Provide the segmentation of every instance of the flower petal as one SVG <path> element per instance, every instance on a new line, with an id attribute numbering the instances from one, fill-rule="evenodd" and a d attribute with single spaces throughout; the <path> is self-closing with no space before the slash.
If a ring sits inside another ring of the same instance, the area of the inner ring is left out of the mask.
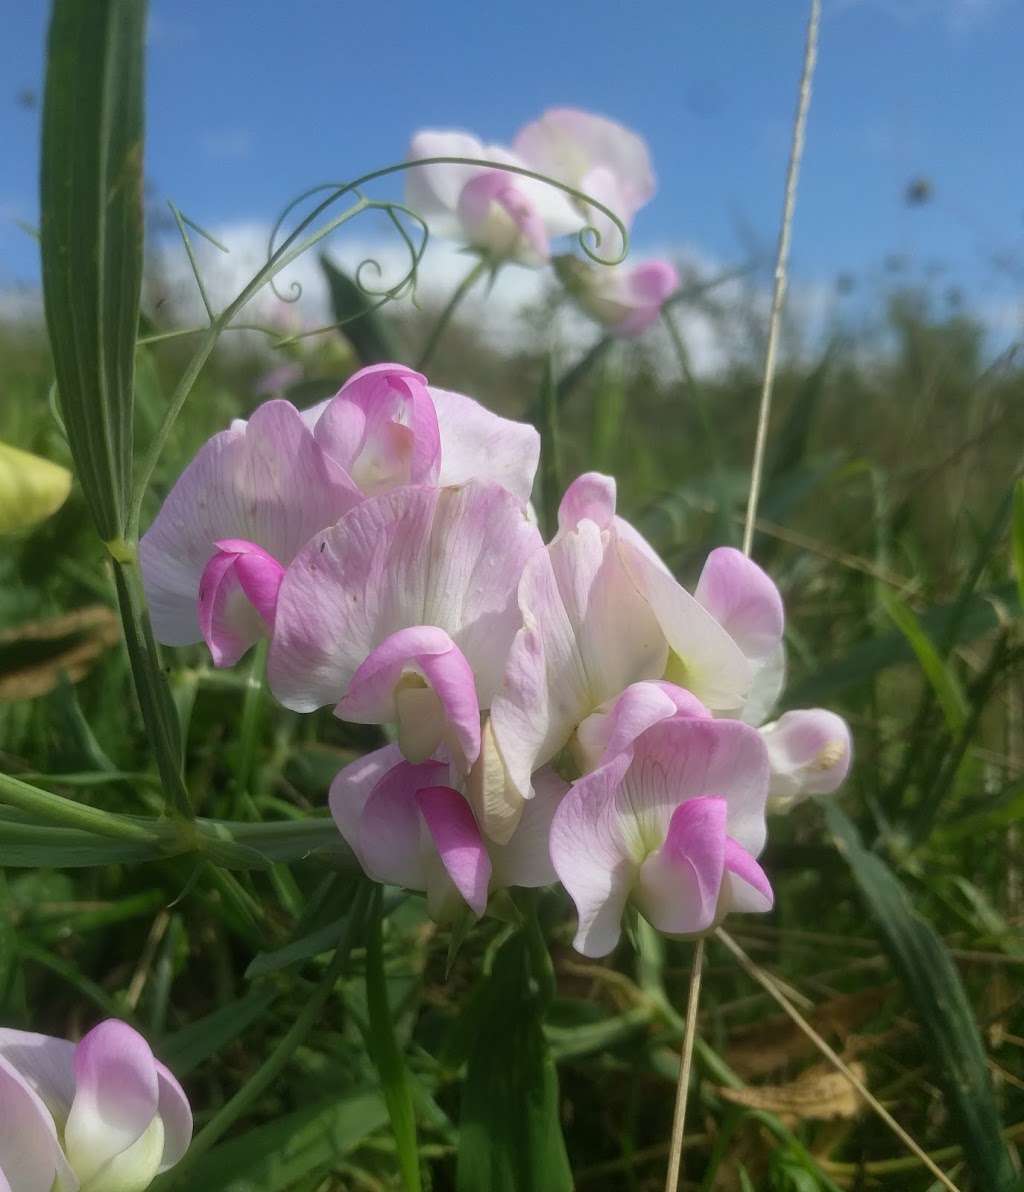
<path id="1" fill-rule="evenodd" d="M 538 432 L 529 424 L 499 417 L 471 398 L 457 393 L 431 386 L 430 393 L 434 403 L 441 443 L 441 470 L 438 482 L 443 485 L 461 484 L 474 479 L 488 480 L 506 487 L 524 506 L 529 502 L 539 461 L 540 439 Z"/>
<path id="2" fill-rule="evenodd" d="M 613 523 L 616 509 L 616 482 L 614 478 L 597 472 L 580 474 L 568 487 L 558 507 L 558 523 L 559 533 L 567 533 L 577 529 L 581 520 L 588 519 L 602 529 L 609 529 Z"/>
<path id="3" fill-rule="evenodd" d="M 621 920 L 638 868 L 638 859 L 630 853 L 623 831 L 618 798 L 619 787 L 630 760 L 628 753 L 622 753 L 603 766 L 573 783 L 554 813 L 550 834 L 550 854 L 553 867 L 577 909 L 578 927 L 573 946 L 585 956 L 597 957 L 609 954 L 618 943 L 621 932 Z"/>
<path id="4" fill-rule="evenodd" d="M 495 739 L 492 719 L 487 717 L 482 726 L 480 753 L 467 778 L 466 793 L 482 831 L 489 840 L 502 844 L 507 843 L 517 827 L 523 814 L 526 801 L 513 784 Z"/>
<path id="5" fill-rule="evenodd" d="M 156 1066 L 158 1081 L 158 1112 L 164 1127 L 164 1143 L 159 1168 L 162 1173 L 172 1167 L 184 1156 L 191 1142 L 193 1130 L 193 1118 L 190 1104 L 180 1084 L 166 1066 L 157 1061 Z"/>
<path id="6" fill-rule="evenodd" d="M 729 836 L 726 840 L 725 855 L 726 878 L 729 886 L 726 899 L 727 909 L 743 912 L 763 913 L 771 910 L 774 904 L 774 892 L 765 872 L 750 853 Z"/>
<path id="7" fill-rule="evenodd" d="M 750 664 L 737 644 L 708 611 L 669 574 L 633 542 L 619 537 L 619 550 L 628 573 L 648 603 L 672 652 L 665 678 L 690 691 L 713 711 L 729 712 L 741 708 L 749 692 L 752 676 Z"/>
<path id="8" fill-rule="evenodd" d="M 663 846 L 646 858 L 641 867 L 633 898 L 639 910 L 658 931 L 673 935 L 688 935 L 706 931 L 714 924 L 726 861 L 726 822 L 728 810 L 725 799 L 713 796 L 700 796 L 683 801 L 672 813 Z"/>
<path id="9" fill-rule="evenodd" d="M 462 190 L 483 167 L 454 163 L 439 163 L 406 170 L 406 204 L 426 219 L 434 234 L 456 238 L 461 234 L 461 224 L 455 215 Z M 483 144 L 470 134 L 454 131 L 423 130 L 413 136 L 407 157 L 411 160 L 435 157 L 467 157 L 477 159 L 488 159 Z"/>
<path id="10" fill-rule="evenodd" d="M 198 595 L 199 628 L 217 667 L 233 666 L 253 644 L 272 630 L 277 595 L 284 573 L 283 567 L 271 556 L 255 544 L 236 539 L 223 539 L 214 544 L 216 548 L 201 576 Z"/>
<path id="11" fill-rule="evenodd" d="M 530 794 L 530 774 L 555 756 L 585 717 L 632 682 L 661 676 L 666 660 L 666 643 L 650 609 L 630 578 L 615 547 L 614 533 L 584 517 L 573 530 L 559 534 L 546 550 L 535 555 L 525 566 L 517 597 L 524 622 L 509 651 L 502 690 L 492 703 L 492 720 L 497 744 L 513 785 L 525 799 Z"/>
<path id="12" fill-rule="evenodd" d="M 489 847 L 493 865 L 492 882 L 495 888 L 514 887 L 535 888 L 553 884 L 558 878 L 551 861 L 549 846 L 552 819 L 570 785 L 548 766 L 533 775 L 534 797 L 523 804 L 523 812 L 515 830 L 505 843 L 492 843 Z"/>
<path id="13" fill-rule="evenodd" d="M 768 778 L 767 753 L 757 731 L 737 721 L 678 716 L 658 722 L 636 739 L 634 745 L 618 756 L 633 757 L 622 779 L 621 802 L 629 836 L 639 858 L 645 856 L 665 841 L 673 813 L 684 800 L 711 794 L 725 799 L 727 808 L 727 833 L 755 856 L 763 849 L 766 835 L 765 818 Z"/>
<path id="14" fill-rule="evenodd" d="M 812 794 L 827 794 L 836 790 L 845 779 L 851 763 L 852 745 L 848 724 L 840 717 L 824 708 L 788 711 L 777 721 L 760 729 L 767 747 L 771 773 L 771 800 L 788 806 Z"/>
<path id="15" fill-rule="evenodd" d="M 480 716 L 472 668 L 446 632 L 431 626 L 417 626 L 397 631 L 376 647 L 358 668 L 335 712 L 340 718 L 360 723 L 380 724 L 397 721 L 399 726 L 399 744 L 406 759 L 414 763 L 426 760 L 443 741 L 447 745 L 460 773 L 467 773 L 480 751 Z"/>
<path id="16" fill-rule="evenodd" d="M 358 848 L 354 848 L 368 876 L 377 881 L 419 891 L 427 890 L 429 874 L 428 857 L 435 850 L 423 837 L 421 817 L 416 800 L 417 791 L 444 783 L 448 777 L 448 764 L 431 760 L 418 765 L 402 762 L 387 772 L 377 783 L 366 801 L 359 819 Z"/>
<path id="17" fill-rule="evenodd" d="M 441 450 L 437 419 L 432 400 L 426 386 L 426 378 L 401 364 L 374 364 L 352 375 L 335 397 L 323 404 L 313 430 L 318 443 L 348 474 L 363 494 L 370 495 L 403 484 L 436 483 L 439 474 Z"/>
<path id="18" fill-rule="evenodd" d="M 8 1060 L 40 1096 L 55 1119 L 63 1124 L 75 1094 L 74 1058 L 75 1044 L 64 1039 L 7 1028 L 0 1028 L 0 1056 Z"/>
<path id="19" fill-rule="evenodd" d="M 0 1054 L 0 1188 L 15 1192 L 77 1192 L 78 1185 L 63 1156 L 52 1116 L 38 1093 L 12 1062 Z"/>
<path id="20" fill-rule="evenodd" d="M 502 666 L 521 618 L 515 604 L 515 588 L 527 558 L 542 546 L 537 529 L 529 524 L 517 499 L 499 485 L 471 482 L 463 486 L 439 489 L 426 486 L 403 487 L 365 501 L 309 543 L 288 569 L 279 596 L 269 666 L 270 684 L 279 701 L 296 710 L 308 711 L 343 698 L 361 663 L 397 630 L 428 625 L 445 631 L 472 667 L 481 709 L 487 707 L 500 679 Z"/>
<path id="21" fill-rule="evenodd" d="M 752 560 L 733 547 L 720 547 L 710 553 L 702 570 L 694 596 L 733 638 L 747 657 L 752 660 L 763 660 L 777 650 L 784 631 L 784 609 L 777 587 L 767 574 Z"/>
<path id="22" fill-rule="evenodd" d="M 219 539 L 238 538 L 259 545 L 285 567 L 315 531 L 331 524 L 361 497 L 348 478 L 317 444 L 298 412 L 287 401 L 273 400 L 258 408 L 250 420 L 219 433 L 206 443 L 179 478 L 139 545 L 139 559 L 156 638 L 167 645 L 187 645 L 202 639 L 196 605 L 201 578 Z"/>
<path id="23" fill-rule="evenodd" d="M 645 731 L 659 721 L 678 715 L 708 718 L 712 714 L 692 694 L 670 683 L 659 681 L 648 681 L 630 685 L 622 694 L 593 713 L 578 726 L 576 742 L 578 758 L 584 771 L 593 769 L 630 745 Z"/>
<path id="24" fill-rule="evenodd" d="M 77 1045 L 74 1060 L 76 1089 L 64 1133 L 67 1156 L 78 1177 L 87 1185 L 113 1160 L 143 1137 L 156 1117 L 159 1104 L 159 1087 L 155 1061 L 147 1042 L 127 1024 L 117 1020 L 107 1020 L 91 1030 Z"/>
<path id="25" fill-rule="evenodd" d="M 432 786 L 417 790 L 415 798 L 446 871 L 461 895 L 478 918 L 486 910 L 491 874 L 491 861 L 469 804 L 458 792 L 447 786 Z"/>
<path id="26" fill-rule="evenodd" d="M 329 794 L 329 806 L 331 814 L 339 831 L 356 856 L 365 871 L 368 867 L 361 853 L 360 834 L 360 824 L 364 807 L 374 789 L 383 777 L 405 760 L 396 745 L 388 745 L 362 757 L 344 767 L 332 781 Z"/>

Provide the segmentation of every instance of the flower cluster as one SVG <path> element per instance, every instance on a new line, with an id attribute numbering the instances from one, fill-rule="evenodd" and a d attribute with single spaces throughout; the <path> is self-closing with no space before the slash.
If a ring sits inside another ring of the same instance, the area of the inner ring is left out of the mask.
<path id="1" fill-rule="evenodd" d="M 393 743 L 344 768 L 331 786 L 330 807 L 338 827 L 370 878 L 426 893 L 430 914 L 443 922 L 467 908 L 480 916 L 496 888 L 562 883 L 579 911 L 578 949 L 591 956 L 613 949 L 627 903 L 673 936 L 705 932 L 730 910 L 763 911 L 772 905 L 772 890 L 756 859 L 764 847 L 766 807 L 836 789 L 850 764 L 849 732 L 840 718 L 822 710 L 792 711 L 765 725 L 784 679 L 783 605 L 775 585 L 757 565 L 730 547 L 711 552 L 693 593 L 683 588 L 638 531 L 616 514 L 615 481 L 594 472 L 580 477 L 565 491 L 552 541 L 544 544 L 529 503 L 541 445 L 534 428 L 496 416 L 470 398 L 430 386 L 425 377 L 399 364 L 380 364 L 355 374 L 334 397 L 305 412 L 273 399 L 208 442 L 180 477 L 140 545 L 143 575 L 157 639 L 176 646 L 206 640 L 216 666 L 232 665 L 259 637 L 269 637 L 268 683 L 283 705 L 304 713 L 328 705 L 345 721 L 386 726 Z"/>
<path id="2" fill-rule="evenodd" d="M 124 1022 L 109 1019 L 94 1028 L 76 1044 L 63 1039 L 0 1027 L 0 1192 L 144 1192 L 159 1173 L 168 1170 L 182 1158 L 191 1142 L 193 1124 L 188 1099 L 170 1071 L 154 1057 L 143 1037 Z"/>
<path id="3" fill-rule="evenodd" d="M 551 261 L 551 239 L 592 228 L 601 257 L 613 261 L 623 248 L 619 227 L 599 209 L 550 184 L 514 171 L 519 168 L 549 178 L 599 202 L 614 213 L 628 232 L 636 213 L 655 195 L 655 179 L 647 147 L 641 136 L 606 118 L 574 109 L 553 109 L 519 131 L 511 148 L 485 144 L 466 132 L 425 130 L 413 136 L 408 159 L 468 158 L 510 165 L 513 170 L 441 161 L 409 170 L 406 202 L 426 219 L 433 233 L 459 241 L 496 262 L 510 260 L 534 268 Z M 614 336 L 637 336 L 657 319 L 663 304 L 680 286 L 676 266 L 665 260 L 597 267 L 566 256 L 554 259 L 562 281 L 581 307 Z"/>

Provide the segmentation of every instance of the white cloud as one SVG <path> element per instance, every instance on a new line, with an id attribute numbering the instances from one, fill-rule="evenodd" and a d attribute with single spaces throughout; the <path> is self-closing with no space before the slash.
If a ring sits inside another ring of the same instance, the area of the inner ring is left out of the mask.
<path id="1" fill-rule="evenodd" d="M 247 157 L 253 148 L 253 137 L 251 129 L 237 127 L 204 130 L 200 135 L 199 141 L 203 154 L 215 160 L 237 160 Z"/>
<path id="2" fill-rule="evenodd" d="M 1008 0 L 831 0 L 827 7 L 829 14 L 837 15 L 855 8 L 869 7 L 885 14 L 908 26 L 934 21 L 938 17 L 953 37 L 964 37 L 989 27 L 1008 6 Z"/>

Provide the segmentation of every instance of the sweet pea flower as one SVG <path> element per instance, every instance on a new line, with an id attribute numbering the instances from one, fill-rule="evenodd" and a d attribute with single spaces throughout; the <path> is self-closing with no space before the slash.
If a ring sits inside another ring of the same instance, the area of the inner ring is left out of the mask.
<path id="1" fill-rule="evenodd" d="M 290 565 L 279 593 L 268 671 L 271 688 L 285 706 L 305 712 L 333 702 L 338 717 L 359 723 L 398 723 L 398 745 L 409 762 L 424 762 L 444 745 L 456 773 L 464 774 L 479 757 L 481 740 L 480 712 L 490 706 L 510 644 L 521 623 L 515 600 L 516 585 L 530 556 L 542 549 L 542 540 L 517 498 L 501 485 L 472 481 L 451 487 L 407 486 L 366 500 L 309 542 Z"/>
<path id="2" fill-rule="evenodd" d="M 211 438 L 180 477 L 140 545 L 140 564 L 157 640 L 170 646 L 206 640 L 216 666 L 232 666 L 253 643 L 273 630 L 279 587 L 286 567 L 311 537 L 367 497 L 404 484 L 452 484 L 484 474 L 507 487 L 525 506 L 528 501 L 539 456 L 539 436 L 533 427 L 495 416 L 467 396 L 429 387 L 425 377 L 401 365 L 380 363 L 355 373 L 336 395 L 301 413 L 284 400 L 262 404 L 247 422 L 241 420 Z"/>
<path id="3" fill-rule="evenodd" d="M 647 146 L 643 138 L 614 121 L 592 113 L 570 108 L 550 109 L 518 133 L 513 144 L 514 151 L 537 172 L 552 177 L 601 202 L 616 214 L 628 231 L 637 211 L 654 196 L 656 183 Z M 608 256 L 620 248 L 620 232 L 604 213 L 581 203 L 580 207 L 588 224 L 598 231 L 603 255 Z"/>
<path id="4" fill-rule="evenodd" d="M 615 514 L 615 484 L 611 478 L 592 473 L 579 477 L 568 489 L 559 508 L 559 531 L 550 545 L 527 561 L 517 594 L 523 624 L 511 645 L 501 688 L 491 703 L 491 727 L 504 778 L 505 830 L 510 830 L 524 799 L 530 798 L 530 776 L 570 742 L 582 723 L 637 681 L 668 679 L 714 711 L 733 713 L 748 697 L 753 671 L 740 646 L 696 598 L 684 589 L 635 529 Z M 491 803 L 501 779 L 492 775 Z"/>
<path id="5" fill-rule="evenodd" d="M 772 774 L 768 809 L 785 812 L 810 795 L 832 793 L 843 783 L 850 767 L 852 750 L 850 730 L 841 717 L 824 709 L 800 709 L 787 712 L 775 722 L 764 723 L 778 699 L 785 678 L 784 619 L 782 600 L 772 580 L 751 560 L 732 548 L 719 548 L 709 555 L 694 595 L 739 644 L 754 670 L 751 692 L 739 712 L 741 719 L 760 728 L 767 747 Z"/>
<path id="6" fill-rule="evenodd" d="M 451 922 L 465 905 L 478 917 L 484 913 L 491 891 L 512 886 L 535 888 L 553 883 L 556 877 L 547 852 L 552 815 L 568 785 L 550 769 L 536 776 L 537 796 L 507 845 L 486 843 L 469 804 L 452 784 L 457 781 L 446 761 L 430 758 L 416 765 L 407 762 L 398 748 L 389 745 L 345 767 L 335 778 L 330 789 L 330 810 L 337 826 L 370 879 L 426 893 L 428 911 L 437 923 Z"/>
<path id="7" fill-rule="evenodd" d="M 550 184 L 509 171 L 487 166 L 441 163 L 411 168 L 407 173 L 406 203 L 426 220 L 433 233 L 465 244 L 495 261 L 510 260 L 529 266 L 541 266 L 549 260 L 551 238 L 580 231 L 585 222 L 564 192 Z M 520 157 L 499 146 L 482 144 L 477 138 L 462 132 L 424 130 L 413 136 L 408 155 L 410 160 L 440 157 L 465 157 L 521 167 L 527 166 Z"/>
<path id="8" fill-rule="evenodd" d="M 550 838 L 551 859 L 559 878 L 577 908 L 579 924 L 573 947 L 588 957 L 606 956 L 618 943 L 626 904 L 632 904 L 657 930 L 671 936 L 694 936 L 708 931 L 730 911 L 764 912 L 773 906 L 772 888 L 756 859 L 766 840 L 765 813 L 769 774 L 765 745 L 756 730 L 739 722 L 682 714 L 656 722 L 596 769 L 575 781 L 553 815 Z"/>
<path id="9" fill-rule="evenodd" d="M 622 264 L 616 266 L 590 265 L 571 256 L 562 256 L 555 259 L 556 270 L 566 288 L 582 309 L 611 334 L 620 338 L 636 337 L 649 328 L 659 317 L 666 300 L 679 289 L 680 282 L 678 271 L 670 261 L 653 260 L 633 265 Z"/>
<path id="10" fill-rule="evenodd" d="M 849 727 L 839 715 L 824 709 L 799 709 L 786 712 L 778 720 L 763 726 L 760 731 L 767 747 L 771 770 L 769 809 L 776 812 L 787 811 L 810 796 L 833 793 L 845 781 L 852 759 L 852 745 Z"/>
<path id="11" fill-rule="evenodd" d="M 62 1039 L 10 1029 L 0 1029 L 0 1192 L 143 1192 L 158 1174 L 172 1167 L 184 1156 L 192 1137 L 192 1116 L 187 1098 L 170 1071 L 154 1057 L 146 1041 L 126 1023 L 110 1019 L 93 1028 L 77 1045 Z"/>

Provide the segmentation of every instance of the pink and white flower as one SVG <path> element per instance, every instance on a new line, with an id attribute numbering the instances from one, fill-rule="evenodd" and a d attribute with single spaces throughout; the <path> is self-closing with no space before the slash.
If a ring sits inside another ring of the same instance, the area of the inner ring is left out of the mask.
<path id="1" fill-rule="evenodd" d="M 184 1156 L 192 1137 L 192 1116 L 187 1098 L 170 1071 L 154 1057 L 146 1041 L 126 1023 L 111 1019 L 92 1029 L 77 1045 L 62 1039 L 9 1029 L 0 1029 L 0 1191 L 9 1192 L 143 1192 L 158 1174 L 171 1168 Z"/>
<path id="2" fill-rule="evenodd" d="M 654 196 L 656 183 L 648 149 L 642 137 L 614 121 L 592 113 L 570 108 L 549 110 L 518 133 L 513 144 L 514 151 L 536 171 L 556 179 L 600 201 L 617 215 L 628 231 L 637 211 Z M 611 220 L 600 211 L 580 204 L 587 223 L 599 232 L 601 254 L 608 257 L 620 249 L 620 234 Z"/>
<path id="3" fill-rule="evenodd" d="M 485 841 L 469 803 L 452 784 L 459 782 L 446 762 L 430 758 L 414 765 L 404 759 L 399 749 L 390 745 L 345 767 L 331 784 L 330 805 L 335 822 L 366 873 L 373 880 L 426 893 L 429 913 L 438 922 L 451 921 L 465 904 L 478 917 L 483 914 L 491 891 L 511 886 L 531 888 L 547 885 L 556 880 L 547 849 L 551 819 L 567 785 L 550 769 L 536 777 L 537 795 L 512 838 L 502 846 Z"/>
<path id="4" fill-rule="evenodd" d="M 834 793 L 845 779 L 852 761 L 852 741 L 848 725 L 840 716 L 828 710 L 815 708 L 787 711 L 777 721 L 764 725 L 760 730 L 767 747 L 772 771 L 769 806 L 772 811 L 785 811 L 812 795 Z"/>
<path id="5" fill-rule="evenodd" d="M 264 403 L 253 416 L 212 437 L 180 477 L 139 546 L 143 578 L 157 639 L 166 645 L 185 645 L 205 639 L 217 666 L 232 666 L 253 643 L 272 632 L 279 589 L 285 569 L 310 538 L 366 498 L 402 485 L 460 483 L 482 474 L 506 486 L 524 506 L 528 502 L 539 455 L 539 437 L 533 427 L 495 416 L 467 396 L 428 387 L 424 376 L 400 365 L 381 364 L 356 372 L 335 396 L 302 413 L 282 399 Z"/>
<path id="6" fill-rule="evenodd" d="M 591 265 L 570 256 L 556 258 L 556 268 L 563 283 L 582 309 L 611 334 L 620 338 L 630 338 L 640 335 L 659 319 L 664 303 L 678 290 L 680 283 L 678 270 L 670 261 L 652 260 L 636 264 L 622 264 L 614 266 Z"/>
<path id="7" fill-rule="evenodd" d="M 577 780 L 558 806 L 551 825 L 550 855 L 557 874 L 576 906 L 579 923 L 574 945 L 584 955 L 595 957 L 611 952 L 620 939 L 622 916 L 630 903 L 658 930 L 671 936 L 691 936 L 709 931 L 728 911 L 764 912 L 773 906 L 772 888 L 756 859 L 766 843 L 765 810 L 770 775 L 765 745 L 756 730 L 734 721 L 682 713 L 654 723 L 593 771 Z"/>
<path id="8" fill-rule="evenodd" d="M 585 223 L 567 196 L 555 186 L 511 171 L 457 163 L 440 163 L 410 168 L 407 174 L 406 203 L 425 219 L 434 234 L 464 243 L 497 261 L 510 260 L 529 266 L 544 265 L 550 257 L 550 239 L 579 231 Z M 527 168 L 525 161 L 502 146 L 484 144 L 466 132 L 425 130 L 413 136 L 408 156 L 412 160 L 440 157 L 461 157 Z"/>
<path id="9" fill-rule="evenodd" d="M 370 498 L 311 540 L 290 565 L 281 587 L 269 663 L 269 680 L 276 697 L 288 707 L 305 712 L 333 702 L 337 716 L 360 723 L 397 723 L 399 744 L 408 760 L 419 763 L 444 746 L 456 772 L 466 773 L 480 754 L 480 711 L 488 708 L 499 683 L 509 646 L 521 623 L 514 592 L 527 560 L 543 546 L 521 503 L 503 486 L 474 481 L 452 487 L 410 486 Z"/>
<path id="10" fill-rule="evenodd" d="M 491 720 L 496 748 L 505 770 L 509 823 L 514 823 L 515 809 L 530 796 L 530 775 L 568 744 L 584 722 L 638 681 L 666 679 L 688 691 L 711 710 L 730 714 L 742 706 L 750 690 L 753 669 L 740 647 L 704 606 L 678 583 L 639 533 L 615 514 L 615 485 L 612 479 L 593 473 L 579 477 L 567 490 L 559 511 L 559 531 L 550 546 L 527 561 L 517 595 L 523 625 L 512 642 L 500 691 L 491 702 Z"/>

